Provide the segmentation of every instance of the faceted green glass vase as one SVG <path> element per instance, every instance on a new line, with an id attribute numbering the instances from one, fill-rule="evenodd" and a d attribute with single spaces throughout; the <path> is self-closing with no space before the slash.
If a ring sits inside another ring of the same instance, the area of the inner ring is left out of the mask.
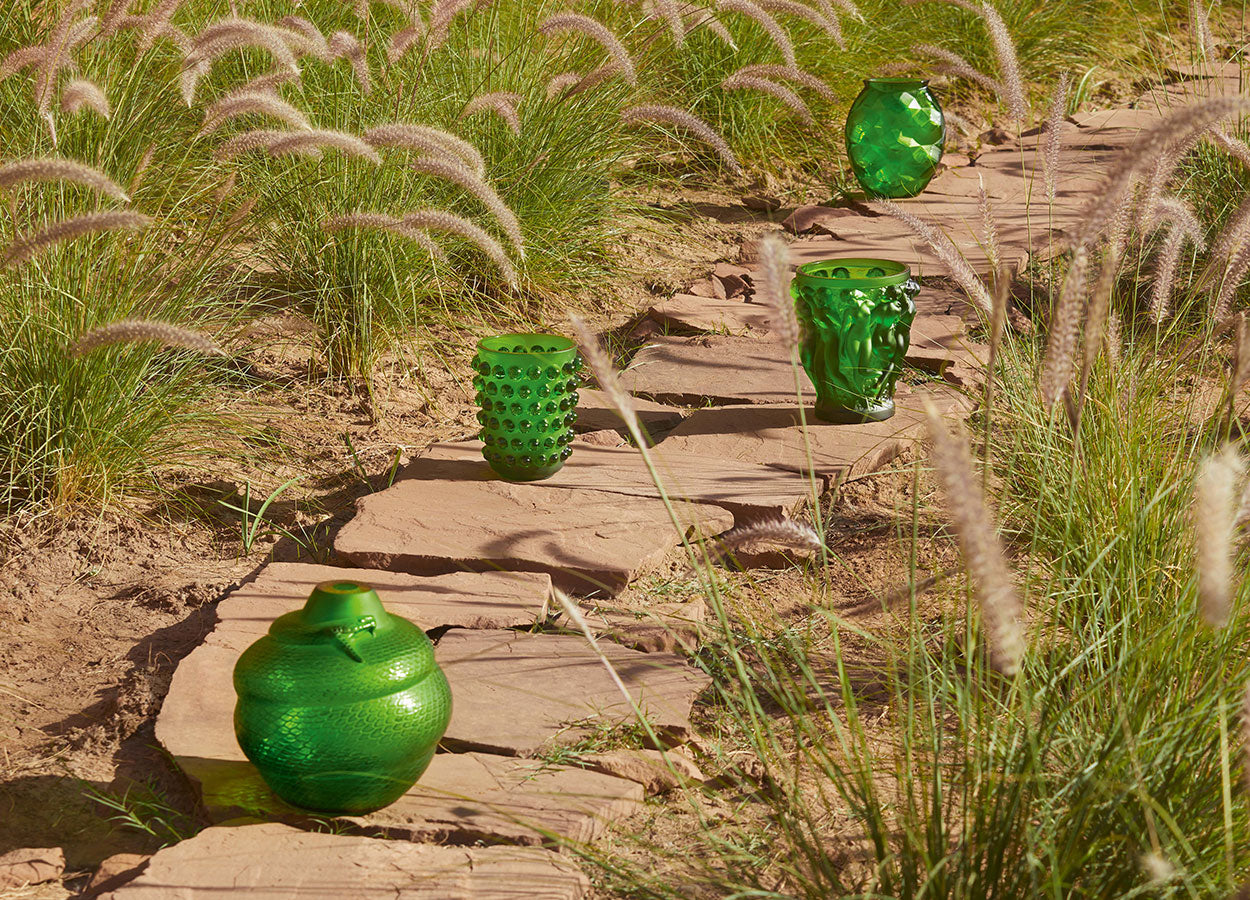
<path id="1" fill-rule="evenodd" d="M 556 473 L 571 455 L 578 400 L 577 374 L 583 366 L 574 342 L 566 337 L 542 334 L 507 334 L 480 340 L 473 361 L 483 455 L 495 472 L 509 481 L 536 481 Z"/>
<path id="2" fill-rule="evenodd" d="M 412 787 L 428 766 L 451 717 L 451 691 L 425 632 L 404 618 L 387 613 L 374 590 L 365 584 L 348 580 L 318 584 L 303 608 L 275 619 L 267 634 L 247 648 L 233 670 L 237 699 L 234 722 L 238 743 L 273 792 L 295 807 L 322 812 L 360 814 L 388 806 Z"/>
<path id="3" fill-rule="evenodd" d="M 920 288 L 905 264 L 885 260 L 850 258 L 809 263 L 798 268 L 791 287 L 802 334 L 801 361 L 817 392 L 816 415 L 822 420 L 839 423 L 860 423 L 886 419 L 894 414 L 893 394 L 909 346 L 910 328 L 916 313 L 914 299 Z"/>
<path id="4" fill-rule="evenodd" d="M 929 184 L 943 155 L 944 121 L 941 107 L 925 80 L 894 78 L 865 79 L 864 87 L 850 108 L 846 122 L 845 133 L 848 154 L 855 176 L 868 195 L 875 198 L 905 198 L 917 195 Z"/>

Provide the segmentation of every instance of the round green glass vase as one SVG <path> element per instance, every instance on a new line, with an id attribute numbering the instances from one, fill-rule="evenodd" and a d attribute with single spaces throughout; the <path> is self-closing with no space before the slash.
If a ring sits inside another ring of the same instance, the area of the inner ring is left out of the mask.
<path id="1" fill-rule="evenodd" d="M 887 419 L 894 414 L 893 394 L 909 346 L 910 328 L 916 313 L 914 299 L 920 288 L 905 264 L 879 259 L 848 258 L 814 262 L 798 267 L 791 288 L 802 333 L 801 361 L 818 394 L 815 412 L 821 420 L 838 423 L 860 423 Z"/>
<path id="2" fill-rule="evenodd" d="M 848 154 L 855 177 L 871 198 L 907 198 L 921 193 L 932 178 L 943 154 L 945 129 L 942 110 L 926 79 L 876 78 L 865 80 L 863 89 L 852 104 L 846 120 L 845 135 Z"/>
<path id="3" fill-rule="evenodd" d="M 577 374 L 583 366 L 574 341 L 562 336 L 539 334 L 506 334 L 480 340 L 472 360 L 483 454 L 494 471 L 509 481 L 533 481 L 546 478 L 557 472 L 571 455 L 578 400 Z"/>
<path id="4" fill-rule="evenodd" d="M 234 722 L 238 744 L 272 790 L 292 806 L 319 812 L 361 814 L 389 805 L 410 789 L 427 768 L 451 717 L 451 692 L 426 633 L 408 620 L 387 613 L 375 591 L 366 584 L 347 580 L 317 584 L 303 608 L 275 619 L 267 634 L 248 647 L 235 666 L 233 679 L 237 697 Z"/>

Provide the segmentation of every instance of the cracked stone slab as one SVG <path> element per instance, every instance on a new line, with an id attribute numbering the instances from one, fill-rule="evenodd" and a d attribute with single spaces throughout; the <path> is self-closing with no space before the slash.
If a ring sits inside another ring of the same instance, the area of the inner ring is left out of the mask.
<path id="1" fill-rule="evenodd" d="M 773 330 L 772 317 L 769 309 L 765 305 L 734 299 L 720 299 L 703 297 L 687 294 L 678 294 L 671 298 L 658 302 L 649 309 L 648 317 L 668 329 L 700 332 L 759 335 L 768 333 Z"/>
<path id="2" fill-rule="evenodd" d="M 901 384 L 895 398 L 896 412 L 892 418 L 879 422 L 851 425 L 823 423 L 809 410 L 805 411 L 806 427 L 802 428 L 799 409 L 793 405 L 759 406 L 726 406 L 696 411 L 660 445 L 692 453 L 723 456 L 802 473 L 812 473 L 831 483 L 880 469 L 894 459 L 907 445 L 922 439 L 925 434 L 924 400 L 929 400 L 945 415 L 964 415 L 973 407 L 971 402 L 953 390 L 932 386 L 910 388 Z"/>
<path id="3" fill-rule="evenodd" d="M 518 897 L 533 897 L 545 900 L 580 900 L 590 895 L 589 879 L 569 860 L 547 849 L 527 847 L 452 847 L 391 841 L 353 835 L 310 832 L 277 823 L 260 823 L 229 827 L 211 827 L 190 838 L 157 852 L 144 872 L 127 885 L 103 896 L 112 900 L 208 900 L 226 895 L 262 897 L 272 900 L 306 900 L 350 897 L 354 900 L 513 900 Z"/>
<path id="4" fill-rule="evenodd" d="M 587 388 L 578 388 L 579 402 L 577 408 L 577 421 L 573 429 L 579 433 L 612 430 L 623 431 L 626 426 L 605 393 L 599 390 Z M 666 431 L 678 425 L 686 413 L 683 409 L 639 399 L 634 407 L 644 431 Z"/>
<path id="5" fill-rule="evenodd" d="M 452 685 L 453 709 L 451 722 L 443 742 L 444 746 L 530 757 L 545 747 L 571 745 L 586 736 L 597 725 L 626 725 L 637 722 L 636 709 L 641 711 L 657 734 L 674 743 L 686 740 L 692 735 L 689 717 L 694 700 L 710 683 L 710 678 L 675 655 L 661 652 L 645 653 L 606 642 L 599 647 L 631 695 L 628 702 L 593 647 L 580 635 L 525 634 L 508 631 L 449 631 L 437 646 L 437 658 Z"/>
<path id="6" fill-rule="evenodd" d="M 232 591 L 217 607 L 218 620 L 233 631 L 262 635 L 276 617 L 301 607 L 317 583 L 346 579 L 372 585 L 389 611 L 413 621 L 425 630 L 446 626 L 473 628 L 502 628 L 529 625 L 544 619 L 552 588 L 549 574 L 515 572 L 457 573 L 425 578 L 383 570 L 348 568 L 296 563 L 270 563 L 250 582 Z"/>
<path id="7" fill-rule="evenodd" d="M 706 457 L 654 448 L 650 453 L 667 495 L 672 499 L 716 506 L 732 513 L 736 524 L 786 516 L 796 511 L 810 495 L 810 487 L 801 476 L 780 473 L 770 468 L 728 459 Z M 639 450 L 631 447 L 609 447 L 574 441 L 572 456 L 561 470 L 541 483 L 548 489 L 583 489 L 658 499 L 661 495 Z M 481 444 L 476 441 L 435 444 L 401 471 L 400 480 L 411 478 L 424 481 L 453 480 L 499 480 L 481 455 Z"/>
<path id="8" fill-rule="evenodd" d="M 537 845 L 551 833 L 575 842 L 597 838 L 610 822 L 632 814 L 642 796 L 636 785 L 600 774 L 559 766 L 539 767 L 535 761 L 472 753 L 439 753 L 417 784 L 391 806 L 360 817 L 331 817 L 346 824 L 385 832 L 392 837 L 458 843 L 481 841 Z M 233 729 L 234 694 L 231 677 L 236 661 L 257 635 L 227 628 L 214 632 L 178 666 L 156 722 L 156 737 L 198 789 L 210 820 L 220 822 L 244 815 L 306 824 L 311 815 L 288 805 L 273 794 L 239 748 Z M 474 689 L 449 672 L 455 706 Z M 496 635 L 514 632 L 471 632 Z"/>

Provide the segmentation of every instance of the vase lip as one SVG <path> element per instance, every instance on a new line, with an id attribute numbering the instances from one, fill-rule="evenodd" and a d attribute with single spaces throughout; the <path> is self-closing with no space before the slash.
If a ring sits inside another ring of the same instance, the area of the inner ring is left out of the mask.
<path id="1" fill-rule="evenodd" d="M 508 333 L 483 338 L 478 341 L 477 347 L 478 351 L 492 354 L 522 357 L 562 356 L 577 349 L 576 341 L 561 335 L 537 333 Z"/>
<path id="2" fill-rule="evenodd" d="M 796 280 L 815 281 L 827 286 L 836 285 L 843 288 L 863 289 L 880 288 L 903 283 L 911 277 L 911 271 L 908 265 L 897 261 L 874 258 L 855 258 L 847 257 L 814 261 L 799 266 L 796 272 Z M 835 277 L 825 273 L 840 267 L 850 270 L 883 269 L 885 274 L 879 276 L 859 275 L 843 277 Z"/>
<path id="3" fill-rule="evenodd" d="M 915 87 L 922 88 L 929 86 L 929 80 L 925 78 L 903 77 L 873 77 L 864 79 L 865 86 L 874 87 Z"/>

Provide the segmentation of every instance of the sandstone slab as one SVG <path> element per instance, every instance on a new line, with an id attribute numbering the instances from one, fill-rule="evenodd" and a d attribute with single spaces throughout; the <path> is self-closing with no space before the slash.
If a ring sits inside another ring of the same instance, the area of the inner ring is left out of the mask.
<path id="1" fill-rule="evenodd" d="M 640 710 L 657 734 L 676 743 L 690 737 L 690 711 L 696 696 L 711 683 L 707 676 L 670 653 L 644 653 L 605 642 L 599 648 L 631 695 L 627 701 L 593 647 L 580 635 L 523 634 L 506 631 L 452 631 L 445 635 L 437 647 L 437 658 L 452 685 L 453 713 L 443 744 L 448 747 L 530 757 L 545 747 L 573 744 L 596 727 L 633 724 Z"/>
<path id="2" fill-rule="evenodd" d="M 375 569 L 356 569 L 296 563 L 270 563 L 250 582 L 231 592 L 217 607 L 218 620 L 234 632 L 262 635 L 276 617 L 301 607 L 316 584 L 326 581 L 349 580 L 364 582 L 374 587 L 389 611 L 407 618 L 427 630 L 443 626 L 474 628 L 501 628 L 530 625 L 545 618 L 552 587 L 550 576 L 542 573 L 514 572 L 454 573 L 428 578 Z"/>
<path id="3" fill-rule="evenodd" d="M 350 898 L 386 900 L 512 900 L 521 896 L 551 900 L 580 900 L 590 894 L 589 880 L 572 862 L 547 849 L 512 847 L 451 847 L 383 840 L 352 835 L 306 832 L 276 822 L 229 827 L 212 827 L 187 840 L 161 850 L 151 860 L 146 871 L 125 886 L 104 896 L 114 900 L 207 900 L 228 895 L 277 899 Z"/>
<path id="4" fill-rule="evenodd" d="M 682 541 L 662 501 L 604 491 L 549 487 L 542 482 L 518 484 L 483 477 L 477 480 L 409 478 L 357 501 L 357 515 L 339 532 L 334 547 L 341 557 L 355 565 L 426 575 L 460 571 L 528 571 L 549 573 L 558 586 L 573 593 L 618 592 L 633 578 L 657 564 Z M 696 503 L 677 504 L 677 513 L 686 536 L 710 536 L 733 526 L 733 515 L 722 508 Z"/>
<path id="5" fill-rule="evenodd" d="M 717 506 L 733 514 L 736 524 L 792 514 L 810 495 L 810 489 L 803 478 L 749 463 L 674 452 L 658 447 L 650 452 L 666 493 L 671 499 Z M 661 495 L 640 452 L 632 447 L 604 447 L 575 440 L 573 455 L 561 470 L 541 483 L 549 490 L 580 489 L 659 499 Z M 443 480 L 499 480 L 482 457 L 479 441 L 435 444 L 402 471 L 399 478 L 436 482 Z"/>
<path id="6" fill-rule="evenodd" d="M 14 890 L 51 881 L 60 877 L 66 866 L 65 855 L 60 847 L 54 848 L 26 848 L 16 849 L 0 855 L 0 890 Z"/>
<path id="7" fill-rule="evenodd" d="M 667 300 L 659 301 L 648 310 L 648 317 L 671 331 L 682 331 L 737 334 L 764 334 L 772 330 L 773 326 L 771 313 L 766 306 L 741 300 L 708 298 L 687 294 L 679 294 Z"/>
<path id="8" fill-rule="evenodd" d="M 579 399 L 575 431 L 582 433 L 606 430 L 625 430 L 625 424 L 604 392 L 595 389 L 579 388 Z M 635 410 L 644 431 L 664 432 L 678 425 L 685 414 L 685 410 L 639 399 L 635 403 Z"/>
<path id="9" fill-rule="evenodd" d="M 943 414 L 963 414 L 970 410 L 972 404 L 951 389 L 927 386 L 911 388 L 901 384 L 896 394 L 896 414 L 886 421 L 854 425 L 821 423 L 808 408 L 805 412 L 806 425 L 801 425 L 800 410 L 792 405 L 766 406 L 730 406 L 700 410 L 694 413 L 660 445 L 697 454 L 723 456 L 802 473 L 811 473 L 830 482 L 874 471 L 891 462 L 905 446 L 924 437 L 924 400 L 932 402 Z"/>
<path id="10" fill-rule="evenodd" d="M 610 821 L 632 814 L 642 793 L 635 784 L 579 769 L 556 766 L 540 768 L 532 761 L 470 753 L 460 754 L 440 753 L 416 785 L 391 806 L 362 817 L 342 817 L 342 821 L 400 838 L 464 843 L 476 841 L 539 844 L 553 834 L 567 840 L 586 841 L 598 836 Z M 218 629 L 179 665 L 157 720 L 156 737 L 199 790 L 209 819 L 220 822 L 244 815 L 306 824 L 310 814 L 287 805 L 273 794 L 239 748 L 233 730 L 234 694 L 230 677 L 236 661 L 255 635 Z M 455 677 L 452 684 L 454 705 L 468 689 Z M 501 708 L 494 714 L 508 719 L 512 710 Z"/>
<path id="11" fill-rule="evenodd" d="M 662 794 L 683 785 L 703 782 L 706 778 L 692 760 L 675 751 L 661 751 L 649 749 L 633 749 L 612 751 L 581 756 L 579 761 L 589 769 L 633 781 L 642 785 L 647 797 Z"/>

